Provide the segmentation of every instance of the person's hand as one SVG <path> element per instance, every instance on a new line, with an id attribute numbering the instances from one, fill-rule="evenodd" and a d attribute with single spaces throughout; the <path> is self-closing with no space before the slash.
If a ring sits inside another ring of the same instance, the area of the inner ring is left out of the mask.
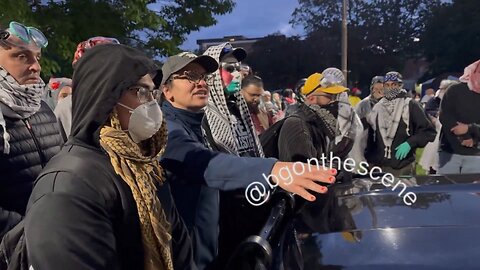
<path id="1" fill-rule="evenodd" d="M 315 182 L 320 182 L 330 184 L 334 183 L 336 179 L 335 176 L 337 172 L 335 169 L 324 168 L 320 166 L 318 167 L 314 164 L 308 165 L 310 164 L 299 162 L 277 162 L 272 169 L 271 174 L 271 180 L 277 184 L 280 188 L 298 195 L 309 201 L 313 201 L 317 198 L 307 191 L 308 190 L 320 193 L 325 193 L 329 190 L 325 187 Z"/>
<path id="2" fill-rule="evenodd" d="M 407 155 L 410 151 L 411 150 L 411 146 L 407 143 L 409 142 L 405 142 L 399 145 L 399 146 L 395 148 L 396 152 L 395 155 L 396 159 L 401 160 L 403 160 Z"/>
<path id="3" fill-rule="evenodd" d="M 468 131 L 468 125 L 460 122 L 457 122 L 457 125 L 451 129 L 451 132 L 458 136 L 466 134 Z"/>
<path id="4" fill-rule="evenodd" d="M 466 139 L 468 140 L 464 140 L 461 142 L 461 146 L 462 145 L 466 147 L 472 147 L 474 146 L 474 142 L 473 139 Z"/>

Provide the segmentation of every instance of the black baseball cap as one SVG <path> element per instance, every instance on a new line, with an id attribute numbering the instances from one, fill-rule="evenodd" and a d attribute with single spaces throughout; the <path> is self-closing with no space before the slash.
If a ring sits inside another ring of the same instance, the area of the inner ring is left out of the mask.
<path id="1" fill-rule="evenodd" d="M 207 73 L 211 73 L 218 70 L 219 66 L 218 62 L 210 56 L 206 55 L 202 55 L 198 56 L 192 53 L 188 52 L 182 52 L 182 53 L 169 57 L 162 67 L 163 78 L 161 84 L 163 85 L 170 77 L 173 74 L 184 68 L 186 66 L 191 63 L 197 63 L 203 67 L 207 72 Z"/>
<path id="2" fill-rule="evenodd" d="M 227 61 L 228 58 L 234 58 L 239 62 L 243 61 L 247 56 L 247 55 L 246 51 L 242 48 L 235 48 L 225 47 L 222 51 L 220 57 L 220 62 Z"/>

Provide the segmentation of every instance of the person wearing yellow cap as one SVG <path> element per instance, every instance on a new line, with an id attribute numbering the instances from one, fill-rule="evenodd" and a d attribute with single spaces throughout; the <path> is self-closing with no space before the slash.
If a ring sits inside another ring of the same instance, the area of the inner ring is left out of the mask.
<path id="1" fill-rule="evenodd" d="M 345 85 L 345 81 L 342 73 L 338 69 L 330 68 L 321 73 L 315 73 L 309 76 L 300 92 L 304 97 L 304 103 L 297 103 L 288 113 L 287 118 L 284 122 L 279 132 L 278 145 L 279 159 L 286 161 L 305 161 L 312 158 L 321 159 L 322 156 L 329 156 L 330 151 L 342 160 L 351 154 L 354 145 L 354 141 L 356 134 L 360 134 L 363 127 L 357 115 L 349 103 L 345 91 L 349 89 Z M 360 155 L 355 155 L 354 159 L 359 162 L 364 159 Z M 332 164 L 338 168 L 338 164 Z"/>

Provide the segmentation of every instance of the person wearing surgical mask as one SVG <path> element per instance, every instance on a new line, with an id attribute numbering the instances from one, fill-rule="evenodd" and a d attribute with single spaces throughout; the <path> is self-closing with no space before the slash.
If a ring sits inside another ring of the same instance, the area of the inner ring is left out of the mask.
<path id="1" fill-rule="evenodd" d="M 152 60 L 140 51 L 120 44 L 104 44 L 90 49 L 77 62 L 73 76 L 72 121 L 71 135 L 61 150 L 50 162 L 47 169 L 39 176 L 31 196 L 25 222 L 26 245 L 32 269 L 113 269 L 161 269 L 165 270 L 184 269 L 175 265 L 177 245 L 183 240 L 175 234 L 178 227 L 182 228 L 182 219 L 172 219 L 171 204 L 159 200 L 156 193 L 165 183 L 165 177 L 158 160 L 166 145 L 167 133 L 163 115 L 157 102 L 160 96 L 159 89 L 162 73 Z M 184 257 L 181 264 L 193 263 Z"/>
<path id="2" fill-rule="evenodd" d="M 370 166 L 379 166 L 383 172 L 387 172 L 392 174 L 396 177 L 403 176 L 410 176 L 415 175 L 415 171 L 416 149 L 425 147 L 428 142 L 432 142 L 435 139 L 436 133 L 435 127 L 427 116 L 421 104 L 408 96 L 406 91 L 403 87 L 403 79 L 400 73 L 393 71 L 387 73 L 384 77 L 384 96 L 373 108 L 367 119 L 370 126 L 369 135 L 365 155 Z"/>

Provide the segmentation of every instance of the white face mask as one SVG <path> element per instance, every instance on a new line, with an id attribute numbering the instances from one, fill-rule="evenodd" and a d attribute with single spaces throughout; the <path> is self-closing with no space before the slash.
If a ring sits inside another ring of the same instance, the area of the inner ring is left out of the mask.
<path id="1" fill-rule="evenodd" d="M 136 143 L 143 141 L 150 138 L 157 133 L 161 126 L 163 121 L 163 114 L 161 110 L 159 105 L 156 100 L 152 100 L 133 109 L 123 104 L 117 103 L 121 106 L 126 108 L 130 110 L 131 115 L 129 120 L 128 131 L 132 140 Z"/>

